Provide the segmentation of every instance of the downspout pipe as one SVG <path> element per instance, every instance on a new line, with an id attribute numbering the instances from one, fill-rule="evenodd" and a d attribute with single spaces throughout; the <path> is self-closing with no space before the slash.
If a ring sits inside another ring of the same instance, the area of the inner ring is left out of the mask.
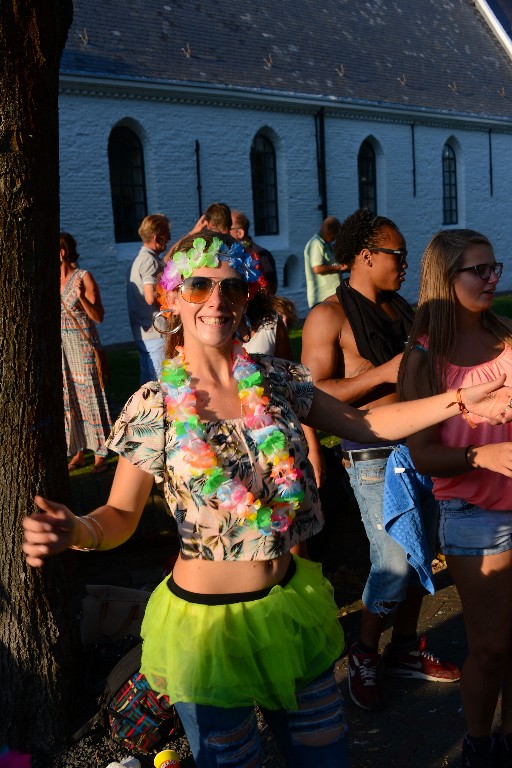
<path id="1" fill-rule="evenodd" d="M 200 152 L 200 142 L 196 138 L 195 143 L 196 169 L 196 182 L 198 205 L 198 219 L 203 215 L 202 201 L 201 171 Z"/>
<path id="2" fill-rule="evenodd" d="M 316 144 L 317 164 L 318 186 L 319 195 L 321 201 L 318 206 L 322 213 L 322 220 L 326 219 L 328 214 L 327 195 L 326 167 L 325 156 L 325 114 L 323 106 L 315 115 L 315 132 Z"/>

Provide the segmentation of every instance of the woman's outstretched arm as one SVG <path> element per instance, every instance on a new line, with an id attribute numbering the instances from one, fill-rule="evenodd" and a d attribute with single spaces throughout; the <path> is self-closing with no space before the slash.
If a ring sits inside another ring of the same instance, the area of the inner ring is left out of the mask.
<path id="1" fill-rule="evenodd" d="M 381 442 L 385 440 L 396 441 L 454 416 L 462 417 L 455 392 L 449 392 L 418 400 L 390 404 L 370 409 L 356 409 L 334 398 L 321 390 L 314 388 L 313 404 L 307 418 L 303 421 L 310 426 L 361 443 Z M 494 381 L 462 389 L 461 394 L 462 401 L 470 413 L 477 414 L 493 424 L 505 423 L 512 420 L 512 388 L 503 386 L 506 377 L 503 375 Z"/>

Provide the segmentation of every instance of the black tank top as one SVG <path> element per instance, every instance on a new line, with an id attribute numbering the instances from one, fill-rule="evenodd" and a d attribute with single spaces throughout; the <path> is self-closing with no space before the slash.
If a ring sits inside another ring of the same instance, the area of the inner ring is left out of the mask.
<path id="1" fill-rule="evenodd" d="M 414 317 L 413 310 L 405 300 L 395 292 L 389 292 L 385 294 L 384 299 L 395 311 L 397 319 L 393 320 L 374 303 L 349 285 L 348 278 L 341 282 L 336 292 L 337 298 L 344 311 L 352 330 L 359 354 L 375 366 L 382 365 L 404 350 Z M 356 443 L 352 441 L 342 439 L 342 446 L 344 450 L 356 450 L 368 447 L 378 447 L 378 444 L 369 445 Z"/>

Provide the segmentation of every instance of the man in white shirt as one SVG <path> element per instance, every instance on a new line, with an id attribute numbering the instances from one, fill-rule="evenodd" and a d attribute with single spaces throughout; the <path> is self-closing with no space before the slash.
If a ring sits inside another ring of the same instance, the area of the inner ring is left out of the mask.
<path id="1" fill-rule="evenodd" d="M 161 255 L 165 250 L 170 237 L 170 222 L 164 214 L 153 214 L 144 218 L 139 228 L 138 232 L 143 244 L 129 271 L 127 286 L 127 298 L 129 315 L 133 336 L 140 354 L 140 384 L 158 379 L 165 352 L 165 338 L 153 326 L 153 318 L 160 309 L 156 297 L 156 286 L 160 272 L 163 267 Z"/>
<path id="2" fill-rule="evenodd" d="M 336 292 L 344 266 L 335 262 L 333 252 L 332 244 L 335 239 L 340 223 L 338 219 L 332 216 L 323 221 L 319 232 L 312 237 L 305 246 L 304 255 L 308 305 L 311 308 Z"/>

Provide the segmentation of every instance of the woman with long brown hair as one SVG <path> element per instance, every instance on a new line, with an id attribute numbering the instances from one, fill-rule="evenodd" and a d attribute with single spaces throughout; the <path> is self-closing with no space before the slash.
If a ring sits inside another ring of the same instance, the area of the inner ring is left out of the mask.
<path id="1" fill-rule="evenodd" d="M 440 505 L 439 535 L 441 547 L 461 598 L 468 643 L 468 656 L 461 674 L 461 691 L 468 732 L 463 744 L 463 766 L 470 767 L 512 766 L 512 429 L 509 423 L 492 428 L 478 417 L 463 413 L 464 417 L 426 429 L 407 440 L 417 470 L 432 476 L 434 494 Z M 413 399 L 492 380 L 505 373 L 512 382 L 512 328 L 509 321 L 496 316 L 491 308 L 503 265 L 496 260 L 491 243 L 484 235 L 471 230 L 445 230 L 433 236 L 423 256 L 418 308 L 399 376 L 399 391 L 405 399 Z M 491 731 L 500 690 L 502 694 L 502 735 L 493 738 Z M 510 413 L 511 402 L 505 408 Z"/>

